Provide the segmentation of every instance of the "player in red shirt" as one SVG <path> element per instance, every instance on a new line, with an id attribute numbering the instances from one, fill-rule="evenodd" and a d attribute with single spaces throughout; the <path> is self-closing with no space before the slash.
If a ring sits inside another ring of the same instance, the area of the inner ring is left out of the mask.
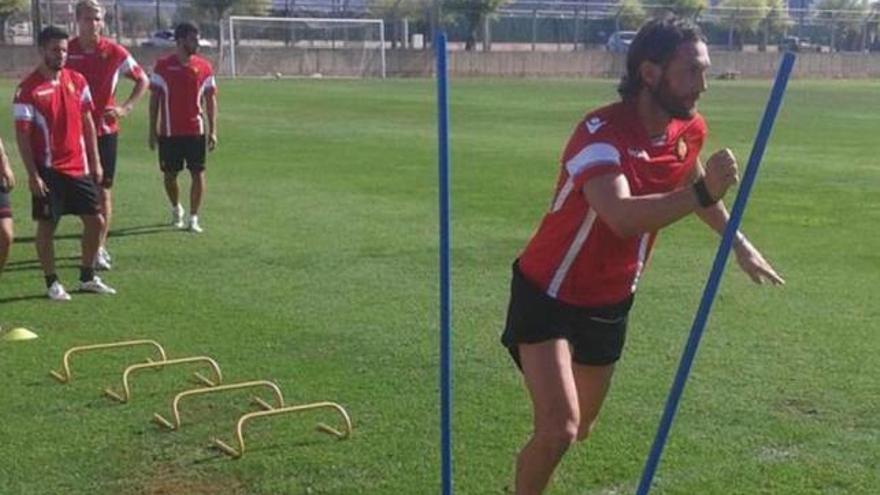
<path id="1" fill-rule="evenodd" d="M 672 18 L 653 20 L 642 27 L 627 52 L 627 72 L 618 89 L 622 100 L 589 113 L 577 126 L 563 154 L 555 196 L 536 233 L 514 264 L 509 309 L 502 341 L 523 373 L 533 406 L 534 431 L 516 460 L 516 494 L 542 494 L 558 462 L 573 442 L 588 438 L 609 387 L 615 364 L 623 349 L 627 319 L 638 281 L 660 229 L 692 213 L 720 234 L 727 224 L 728 214 L 721 199 L 738 178 L 735 157 L 726 148 L 710 156 L 704 169 L 699 158 L 708 128 L 696 109 L 696 102 L 706 87 L 706 72 L 710 63 L 707 47 L 697 26 Z M 734 248 L 739 266 L 756 282 L 784 283 L 780 276 L 741 233 Z"/>
<path id="2" fill-rule="evenodd" d="M 79 36 L 70 41 L 67 67 L 83 74 L 88 82 L 94 103 L 93 118 L 97 131 L 98 148 L 104 175 L 100 185 L 102 211 L 105 222 L 101 237 L 101 243 L 96 260 L 96 268 L 107 270 L 111 268 L 111 257 L 106 247 L 112 216 L 112 188 L 116 170 L 119 121 L 130 113 L 136 103 L 145 93 L 149 84 L 146 74 L 126 49 L 101 35 L 104 24 L 104 8 L 95 0 L 80 0 L 75 7 Z M 135 82 L 131 93 L 124 103 L 118 105 L 114 97 L 118 81 L 123 77 Z"/>
<path id="3" fill-rule="evenodd" d="M 11 206 L 9 198 L 9 193 L 15 185 L 15 178 L 5 151 L 2 140 L 0 140 L 0 274 L 2 274 L 13 240 L 13 223 Z"/>
<path id="4" fill-rule="evenodd" d="M 206 149 L 213 150 L 217 144 L 216 118 L 217 114 L 216 83 L 210 62 L 196 54 L 199 44 L 199 29 L 193 24 L 185 21 L 175 28 L 176 51 L 158 60 L 150 79 L 151 96 L 150 105 L 149 142 L 150 149 L 155 149 L 158 143 L 160 167 L 163 173 L 166 192 L 172 206 L 172 223 L 179 228 L 184 228 L 183 209 L 179 201 L 177 174 L 182 170 L 185 163 L 192 177 L 190 215 L 187 227 L 191 232 L 201 233 L 198 214 L 205 187 L 205 171 Z M 204 108 L 207 119 L 202 115 Z"/>
<path id="5" fill-rule="evenodd" d="M 98 154 L 94 125 L 91 114 L 93 106 L 92 98 L 85 78 L 77 72 L 64 68 L 68 50 L 68 33 L 52 25 L 39 32 L 38 43 L 41 62 L 37 69 L 25 78 L 17 89 L 14 100 L 14 112 L 18 147 L 28 175 L 28 184 L 33 196 L 32 215 L 37 222 L 36 245 L 38 256 L 45 275 L 49 298 L 56 301 L 70 300 L 69 295 L 56 276 L 54 254 L 54 233 L 61 216 L 71 214 L 79 216 L 83 224 L 80 291 L 114 295 L 115 290 L 105 284 L 93 272 L 103 224 L 96 185 L 102 181 L 102 169 Z"/>

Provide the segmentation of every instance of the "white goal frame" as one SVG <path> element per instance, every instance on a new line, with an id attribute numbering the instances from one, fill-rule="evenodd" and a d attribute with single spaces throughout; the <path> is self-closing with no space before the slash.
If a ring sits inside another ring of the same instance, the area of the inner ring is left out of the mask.
<path id="1" fill-rule="evenodd" d="M 230 63 L 230 74 L 232 78 L 236 78 L 236 48 L 234 26 L 236 21 L 281 22 L 285 23 L 298 22 L 306 23 L 311 22 L 346 24 L 374 24 L 378 26 L 379 32 L 380 66 L 380 78 L 386 79 L 386 53 L 385 24 L 382 19 L 329 18 L 293 17 L 270 17 L 248 16 L 229 16 L 228 21 L 228 36 Z"/>

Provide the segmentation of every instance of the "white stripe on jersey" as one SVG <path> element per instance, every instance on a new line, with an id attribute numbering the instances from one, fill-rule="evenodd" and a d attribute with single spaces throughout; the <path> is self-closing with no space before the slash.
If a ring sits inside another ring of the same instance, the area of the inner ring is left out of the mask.
<path id="1" fill-rule="evenodd" d="M 575 177 L 593 167 L 600 165 L 620 165 L 620 152 L 612 145 L 605 142 L 596 142 L 586 146 L 577 154 L 565 163 L 565 167 L 568 173 L 571 177 Z"/>
<path id="2" fill-rule="evenodd" d="M 572 158 L 564 164 L 569 176 L 557 195 L 554 201 L 551 212 L 556 212 L 560 210 L 566 201 L 574 186 L 574 177 L 595 166 L 602 165 L 620 165 L 620 154 L 614 146 L 604 142 L 590 144 L 585 147 Z"/>
<path id="3" fill-rule="evenodd" d="M 595 222 L 597 215 L 594 209 L 590 208 L 587 213 L 574 239 L 560 265 L 557 269 L 547 289 L 547 293 L 550 297 L 557 298 L 559 290 L 571 266 L 587 239 Z"/>
<path id="4" fill-rule="evenodd" d="M 552 207 L 551 213 L 554 213 L 560 210 L 565 202 L 568 196 L 571 192 L 574 186 L 574 182 L 570 176 L 569 176 L 557 196 Z"/>
<path id="5" fill-rule="evenodd" d="M 92 104 L 93 102 L 91 93 L 90 89 L 88 85 L 86 85 L 81 96 L 81 103 L 87 103 Z"/>
<path id="6" fill-rule="evenodd" d="M 631 287 L 631 292 L 636 293 L 637 286 L 645 264 L 648 244 L 651 237 L 651 233 L 645 233 L 641 235 L 639 247 L 637 268 Z"/>
<path id="7" fill-rule="evenodd" d="M 33 106 L 34 105 L 17 103 L 13 105 L 13 109 L 14 119 L 17 121 L 27 121 L 29 122 L 34 120 L 35 110 Z"/>
<path id="8" fill-rule="evenodd" d="M 162 116 L 162 123 L 164 127 L 164 136 L 171 136 L 171 118 L 169 101 L 171 96 L 168 93 L 169 89 L 163 77 L 154 71 L 150 77 L 151 84 L 162 89 L 162 95 L 160 96 L 163 100 L 164 106 L 164 113 Z"/>

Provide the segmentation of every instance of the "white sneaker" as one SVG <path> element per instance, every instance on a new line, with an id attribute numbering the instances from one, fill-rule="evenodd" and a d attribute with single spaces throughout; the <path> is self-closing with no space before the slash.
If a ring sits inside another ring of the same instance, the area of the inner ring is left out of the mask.
<path id="1" fill-rule="evenodd" d="M 102 246 L 98 251 L 95 261 L 94 268 L 98 270 L 107 271 L 112 269 L 111 262 L 109 254 Z"/>
<path id="2" fill-rule="evenodd" d="M 184 208 L 179 204 L 172 208 L 172 225 L 176 228 L 180 229 L 184 228 Z"/>
<path id="3" fill-rule="evenodd" d="M 88 292 L 98 294 L 107 294 L 109 295 L 116 294 L 116 290 L 104 283 L 99 277 L 95 276 L 92 280 L 84 282 L 80 282 L 79 290 L 83 292 Z"/>
<path id="4" fill-rule="evenodd" d="M 53 301 L 67 301 L 71 300 L 71 296 L 68 294 L 63 286 L 59 281 L 56 281 L 48 288 L 47 293 L 48 298 Z"/>
<path id="5" fill-rule="evenodd" d="M 112 257 L 109 252 L 104 245 L 99 248 L 99 255 L 103 256 L 105 260 L 109 263 L 112 263 Z"/>
<path id="6" fill-rule="evenodd" d="M 199 224 L 198 216 L 192 215 L 190 218 L 188 228 L 191 232 L 198 233 L 202 233 L 203 231 Z"/>

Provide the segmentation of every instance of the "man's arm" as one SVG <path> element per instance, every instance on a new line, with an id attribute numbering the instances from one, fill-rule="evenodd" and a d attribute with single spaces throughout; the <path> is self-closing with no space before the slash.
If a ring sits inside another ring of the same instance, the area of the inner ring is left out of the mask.
<path id="1" fill-rule="evenodd" d="M 24 129 L 16 124 L 16 136 L 17 146 L 28 176 L 28 185 L 30 190 L 35 196 L 44 197 L 48 193 L 48 189 L 45 183 L 37 172 L 37 168 L 33 156 L 30 140 L 30 134 L 28 130 Z"/>
<path id="2" fill-rule="evenodd" d="M 12 190 L 15 186 L 15 178 L 6 153 L 2 140 L 0 140 L 0 189 L 4 189 L 8 191 Z"/>
<path id="3" fill-rule="evenodd" d="M 216 92 L 211 92 L 209 96 L 206 97 L 206 110 L 209 128 L 208 143 L 209 150 L 213 150 L 216 146 L 218 141 L 217 132 L 217 101 Z"/>
<path id="4" fill-rule="evenodd" d="M 620 237 L 629 237 L 647 232 L 656 231 L 680 219 L 688 214 L 700 209 L 700 200 L 693 187 L 689 184 L 668 193 L 633 196 L 628 183 L 623 174 L 618 172 L 598 176 L 590 180 L 584 185 L 583 192 L 587 200 L 602 220 Z M 708 173 L 704 179 L 705 186 L 711 198 L 721 198 L 730 186 L 737 182 L 737 170 L 735 158 L 729 150 L 721 150 L 710 158 Z"/>
<path id="5" fill-rule="evenodd" d="M 156 91 L 152 91 L 150 96 L 149 111 L 148 141 L 148 145 L 151 150 L 156 150 L 157 138 L 158 114 L 159 110 L 159 96 Z"/>
<path id="6" fill-rule="evenodd" d="M 754 247 L 742 233 L 738 231 L 734 240 L 733 248 L 736 255 L 739 266 L 755 283 L 762 284 L 765 279 L 775 285 L 780 285 L 786 283 L 783 279 L 764 258 L 760 252 Z M 702 222 L 720 235 L 725 232 L 729 218 L 729 214 L 722 200 L 712 205 L 704 208 L 697 208 L 696 213 Z M 697 180 L 705 174 L 699 159 L 693 168 L 689 178 L 689 182 Z"/>
<path id="7" fill-rule="evenodd" d="M 83 135 L 86 147 L 87 156 L 94 180 L 97 185 L 103 183 L 103 171 L 97 144 L 97 133 L 90 111 L 84 111 L 82 115 Z"/>
<path id="8" fill-rule="evenodd" d="M 131 93 L 125 102 L 121 105 L 110 108 L 105 111 L 105 116 L 118 120 L 128 115 L 132 110 L 135 104 L 143 97 L 149 86 L 149 80 L 145 73 L 139 72 L 140 76 L 136 80 Z"/>

